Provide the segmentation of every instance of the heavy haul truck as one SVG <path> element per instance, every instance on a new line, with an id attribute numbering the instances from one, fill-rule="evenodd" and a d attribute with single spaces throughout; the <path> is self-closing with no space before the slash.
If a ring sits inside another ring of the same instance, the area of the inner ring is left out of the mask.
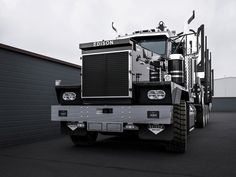
<path id="1" fill-rule="evenodd" d="M 105 134 L 123 135 L 136 134 L 140 139 L 151 140 L 164 140 L 167 150 L 177 152 L 185 152 L 187 149 L 187 141 L 189 133 L 196 127 L 202 128 L 206 126 L 208 122 L 212 103 L 213 89 L 213 70 L 211 67 L 211 54 L 207 46 L 207 37 L 205 36 L 204 25 L 202 25 L 196 30 L 186 28 L 185 31 L 178 34 L 166 28 L 165 24 L 161 21 L 156 29 L 136 31 L 130 35 L 119 36 L 114 40 L 106 40 L 95 42 L 79 44 L 82 51 L 82 62 L 81 77 L 81 85 L 64 85 L 56 80 L 56 92 L 59 104 L 51 106 L 51 117 L 52 121 L 61 121 L 61 129 L 63 133 L 70 135 L 72 142 L 76 145 L 90 145 L 96 142 L 98 133 Z M 186 24 L 190 24 L 196 14 L 193 14 Z"/>

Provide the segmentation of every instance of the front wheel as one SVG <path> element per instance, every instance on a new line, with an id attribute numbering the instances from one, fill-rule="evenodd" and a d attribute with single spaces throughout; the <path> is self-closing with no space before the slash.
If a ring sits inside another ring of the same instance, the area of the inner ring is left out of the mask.
<path id="1" fill-rule="evenodd" d="M 167 147 L 167 150 L 171 152 L 175 152 L 182 153 L 186 151 L 187 149 L 187 108 L 186 101 L 182 100 L 181 99 L 181 103 L 179 105 L 175 105 L 174 107 L 173 122 L 174 120 L 173 126 L 174 124 L 173 137 L 173 138 L 169 143 Z"/>
<path id="2" fill-rule="evenodd" d="M 96 142 L 98 134 L 97 132 L 87 132 L 86 135 L 72 135 L 70 136 L 72 141 L 75 144 L 73 145 L 80 146 L 88 146 L 92 145 Z"/>

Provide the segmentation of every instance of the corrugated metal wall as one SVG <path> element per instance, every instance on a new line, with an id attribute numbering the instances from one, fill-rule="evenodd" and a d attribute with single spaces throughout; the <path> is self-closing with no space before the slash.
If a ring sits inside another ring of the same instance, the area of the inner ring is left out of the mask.
<path id="1" fill-rule="evenodd" d="M 63 80 L 63 84 L 80 84 L 80 69 L 75 67 L 70 66 L 55 62 L 50 61 L 33 56 L 0 48 L 0 147 L 32 141 L 60 134 L 59 123 L 52 123 L 50 120 L 50 106 L 57 103 L 56 96 L 54 88 L 55 82 L 58 79 Z"/>
<path id="2" fill-rule="evenodd" d="M 218 112 L 236 112 L 236 77 L 227 77 L 223 78 L 215 79 L 214 82 L 215 91 L 213 99 L 213 111 Z"/>
<path id="3" fill-rule="evenodd" d="M 215 79 L 214 82 L 214 88 L 215 86 L 214 93 L 215 91 L 214 96 L 217 97 L 236 97 L 236 77 L 226 77 L 224 78 Z"/>

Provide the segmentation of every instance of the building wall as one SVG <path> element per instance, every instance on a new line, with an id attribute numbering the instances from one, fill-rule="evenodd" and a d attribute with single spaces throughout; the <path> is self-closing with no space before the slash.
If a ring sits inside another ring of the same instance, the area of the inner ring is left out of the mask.
<path id="1" fill-rule="evenodd" d="M 55 91 L 55 80 L 62 80 L 62 84 L 73 84 L 80 85 L 80 70 L 79 68 L 52 61 L 43 59 L 39 57 L 30 55 L 1 48 L 0 49 L 0 147 L 27 142 L 34 141 L 52 136 L 59 135 L 60 131 L 58 123 L 52 122 L 50 120 L 50 106 L 57 103 Z"/>
<path id="2" fill-rule="evenodd" d="M 215 87 L 214 94 L 215 97 L 236 97 L 236 77 L 227 77 L 225 78 L 215 79 L 214 84 Z"/>
<path id="3" fill-rule="evenodd" d="M 236 77 L 224 77 L 226 78 L 215 79 L 214 82 L 214 88 L 213 107 L 213 111 L 218 112 L 235 112 L 236 110 Z"/>
<path id="4" fill-rule="evenodd" d="M 214 98 L 213 99 L 213 105 L 212 109 L 213 107 L 212 111 L 217 112 L 236 112 L 236 97 L 216 97 Z"/>

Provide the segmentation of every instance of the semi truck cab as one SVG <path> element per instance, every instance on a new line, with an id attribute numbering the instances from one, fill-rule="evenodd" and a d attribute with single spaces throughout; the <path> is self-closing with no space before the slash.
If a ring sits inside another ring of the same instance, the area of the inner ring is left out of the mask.
<path id="1" fill-rule="evenodd" d="M 187 148 L 188 133 L 196 127 L 205 127 L 209 118 L 209 107 L 213 93 L 212 81 L 213 77 L 211 66 L 211 60 L 208 48 L 206 48 L 206 40 L 204 34 L 204 26 L 201 26 L 196 32 L 192 30 L 188 34 L 182 33 L 176 34 L 165 28 L 162 21 L 156 29 L 137 31 L 130 35 L 120 36 L 113 40 L 105 40 L 80 44 L 82 56 L 81 85 L 69 86 L 57 83 L 56 90 L 59 105 L 53 105 L 51 109 L 52 112 L 51 117 L 52 121 L 60 121 L 62 132 L 69 135 L 75 145 L 90 145 L 96 142 L 98 133 L 119 135 L 128 134 L 136 134 L 140 139 L 151 140 L 162 140 L 166 141 L 166 146 L 168 150 L 178 152 L 185 152 Z M 204 78 L 200 78 L 198 72 L 205 72 Z"/>

